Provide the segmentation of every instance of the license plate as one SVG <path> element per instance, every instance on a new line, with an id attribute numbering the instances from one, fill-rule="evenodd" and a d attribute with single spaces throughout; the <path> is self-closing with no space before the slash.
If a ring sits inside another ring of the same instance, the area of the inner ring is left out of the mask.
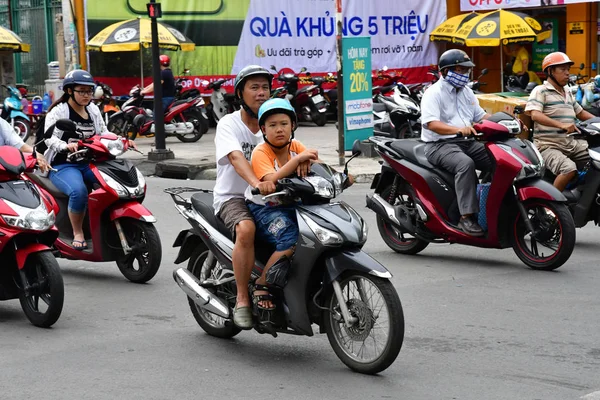
<path id="1" fill-rule="evenodd" d="M 312 101 L 316 104 L 321 103 L 319 102 L 324 102 L 325 100 L 323 96 L 319 94 L 312 96 Z"/>

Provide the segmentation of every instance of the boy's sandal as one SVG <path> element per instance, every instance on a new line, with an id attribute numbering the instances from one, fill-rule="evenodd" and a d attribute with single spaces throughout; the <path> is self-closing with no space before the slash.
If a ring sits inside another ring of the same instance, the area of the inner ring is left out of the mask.
<path id="1" fill-rule="evenodd" d="M 271 311 L 275 309 L 275 306 L 273 297 L 269 291 L 269 287 L 259 284 L 255 284 L 254 290 L 252 298 L 253 298 L 253 303 L 256 308 L 261 311 Z M 266 302 L 270 302 L 273 306 L 268 307 L 264 305 Z M 258 291 L 263 291 L 268 293 L 259 294 L 255 293 Z"/>

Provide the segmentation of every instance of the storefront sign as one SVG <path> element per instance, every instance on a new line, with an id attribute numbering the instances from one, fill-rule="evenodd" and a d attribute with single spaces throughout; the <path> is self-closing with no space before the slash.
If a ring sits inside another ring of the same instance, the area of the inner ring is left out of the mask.
<path id="1" fill-rule="evenodd" d="M 558 6 L 577 3 L 596 2 L 600 1 L 600 0 L 461 0 L 461 11 L 475 11 L 490 10 L 514 8 L 529 8 L 553 6 Z"/>
<path id="2" fill-rule="evenodd" d="M 559 50 L 558 43 L 558 19 L 539 19 L 538 21 L 542 26 L 544 30 L 551 30 L 551 35 L 549 38 L 542 41 L 533 43 L 532 48 L 533 52 L 532 59 L 532 66 L 531 70 L 536 71 L 542 71 L 542 64 L 543 60 L 547 54 L 558 51 Z"/>
<path id="3" fill-rule="evenodd" d="M 572 35 L 579 34 L 584 34 L 585 28 L 585 26 L 583 22 L 571 22 L 573 23 L 568 23 L 568 33 Z"/>
<path id="4" fill-rule="evenodd" d="M 372 96 L 371 79 L 371 37 L 356 37 L 352 38 L 342 38 L 343 85 L 344 105 L 344 119 L 345 123 L 344 144 L 345 150 L 350 150 L 355 139 L 364 140 L 371 136 L 373 132 Z"/>

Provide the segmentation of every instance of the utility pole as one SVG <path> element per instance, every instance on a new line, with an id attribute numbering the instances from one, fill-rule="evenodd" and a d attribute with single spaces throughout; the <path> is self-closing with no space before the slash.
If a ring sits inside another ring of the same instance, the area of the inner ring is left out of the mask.
<path id="1" fill-rule="evenodd" d="M 345 127 L 344 114 L 343 78 L 342 59 L 342 38 L 343 34 L 342 25 L 342 0 L 336 0 L 336 20 L 337 32 L 336 36 L 337 58 L 337 71 L 338 111 L 338 143 L 339 165 L 342 166 L 345 164 L 345 154 L 344 131 Z"/>
<path id="2" fill-rule="evenodd" d="M 154 95 L 154 114 L 155 136 L 155 149 L 148 153 L 148 160 L 158 161 L 174 158 L 174 153 L 166 148 L 164 125 L 164 112 L 162 104 L 163 92 L 162 94 L 161 74 L 159 58 L 159 50 L 158 33 L 157 18 L 161 17 L 162 13 L 160 3 L 156 3 L 155 0 L 150 0 L 150 3 L 147 3 L 148 14 L 151 20 L 152 57 L 153 71 Z"/>

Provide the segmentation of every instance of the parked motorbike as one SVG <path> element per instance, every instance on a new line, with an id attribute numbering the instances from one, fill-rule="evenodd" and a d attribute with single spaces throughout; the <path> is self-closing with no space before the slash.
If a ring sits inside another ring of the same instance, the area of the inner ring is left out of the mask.
<path id="1" fill-rule="evenodd" d="M 55 214 L 53 210 L 51 197 L 44 191 L 39 189 L 25 178 L 23 172 L 33 172 L 37 160 L 31 155 L 24 156 L 18 149 L 8 146 L 0 146 L 0 239 L 0 300 L 18 299 L 26 316 L 33 325 L 40 327 L 49 327 L 57 321 L 62 311 L 64 298 L 64 284 L 59 266 L 51 250 L 51 246 L 58 236 L 58 231 L 54 228 Z"/>
<path id="2" fill-rule="evenodd" d="M 327 117 L 326 113 L 329 106 L 328 102 L 320 93 L 319 88 L 315 85 L 308 85 L 298 90 L 298 84 L 300 80 L 299 74 L 305 72 L 306 68 L 303 66 L 299 73 L 285 73 L 278 71 L 275 66 L 270 66 L 277 74 L 277 79 L 284 83 L 284 92 L 275 90 L 271 97 L 276 97 L 287 98 L 294 107 L 298 116 L 299 121 L 313 122 L 318 126 L 324 126 L 327 121 Z"/>
<path id="3" fill-rule="evenodd" d="M 590 221 L 594 221 L 596 225 L 600 225 L 600 117 L 596 117 L 576 124 L 580 133 L 575 132 L 569 135 L 587 140 L 590 159 L 583 167 L 579 169 L 577 178 L 567 186 L 567 189 L 563 193 L 567 199 L 574 221 L 576 227 L 583 227 Z M 545 178 L 548 182 L 552 183 L 556 177 L 549 171 L 546 171 Z"/>
<path id="4" fill-rule="evenodd" d="M 425 249 L 429 243 L 456 243 L 487 248 L 503 248 L 512 247 L 519 259 L 532 269 L 551 270 L 558 268 L 567 261 L 573 251 L 575 240 L 575 226 L 567 205 L 565 196 L 542 178 L 544 165 L 540 154 L 530 141 L 515 138 L 522 130 L 521 123 L 507 113 L 496 113 L 486 120 L 474 125 L 478 140 L 485 142 L 486 149 L 495 166 L 490 182 L 479 185 L 480 201 L 479 223 L 485 231 L 484 237 L 469 236 L 457 227 L 460 218 L 455 191 L 454 176 L 430 164 L 424 154 L 426 144 L 416 140 L 393 140 L 376 137 L 369 138 L 383 159 L 382 171 L 375 178 L 371 187 L 375 192 L 367 196 L 367 206 L 377 214 L 378 229 L 385 243 L 394 251 L 404 254 L 415 254 Z M 446 140 L 465 140 L 464 137 Z"/>
<path id="5" fill-rule="evenodd" d="M 154 225 L 156 219 L 148 209 L 142 205 L 146 192 L 146 182 L 141 172 L 126 159 L 115 159 L 129 149 L 127 139 L 111 134 L 82 139 L 78 141 L 79 150 L 68 155 L 69 162 L 88 163 L 98 182 L 90 190 L 88 206 L 84 221 L 84 231 L 87 249 L 81 250 L 72 247 L 73 233 L 68 214 L 68 197 L 55 187 L 49 179 L 35 174 L 28 174 L 28 177 L 52 196 L 53 208 L 56 215 L 56 226 L 60 234 L 53 247 L 57 257 L 95 262 L 115 261 L 122 274 L 132 282 L 143 283 L 152 279 L 157 272 L 161 263 L 162 251 L 159 235 Z M 79 132 L 73 122 L 67 119 L 60 119 L 55 126 L 65 132 Z"/>
<path id="6" fill-rule="evenodd" d="M 221 78 L 208 84 L 207 88 L 213 90 L 210 100 L 210 104 L 206 107 L 209 114 L 216 124 L 222 118 L 226 115 L 240 109 L 236 102 L 235 93 L 227 93 L 221 86 L 231 78 Z"/>
<path id="7" fill-rule="evenodd" d="M 404 336 L 404 318 L 401 304 L 396 291 L 390 280 L 391 274 L 379 263 L 361 250 L 367 238 L 366 223 L 347 203 L 332 200 L 348 183 L 342 175 L 321 164 L 313 164 L 311 175 L 304 179 L 293 177 L 280 180 L 275 194 L 303 199 L 296 212 L 300 238 L 287 275 L 284 268 L 270 272 L 284 278 L 278 285 L 270 284 L 276 306 L 275 315 L 269 322 L 254 316 L 254 329 L 260 333 L 269 333 L 275 336 L 279 333 L 313 336 L 312 324 L 319 325 L 321 333 L 327 333 L 329 341 L 337 356 L 350 368 L 361 373 L 372 374 L 386 369 L 397 358 Z M 172 188 L 164 190 L 171 195 L 178 211 L 193 227 L 188 230 L 182 230 L 173 245 L 180 248 L 175 264 L 189 260 L 187 268 L 180 268 L 174 271 L 174 279 L 187 295 L 192 313 L 200 326 L 210 335 L 229 339 L 241 331 L 231 320 L 236 297 L 236 288 L 232 266 L 233 239 L 230 232 L 214 214 L 212 192 L 194 188 Z M 256 249 L 257 258 L 248 290 L 252 293 L 255 280 L 259 277 L 271 251 L 258 243 Z M 189 199 L 181 196 L 187 192 L 195 192 Z"/>
<path id="8" fill-rule="evenodd" d="M 409 96 L 401 92 L 397 86 L 394 86 L 391 91 L 384 94 L 378 93 L 374 95 L 373 100 L 374 136 L 383 137 L 398 139 L 409 138 L 420 138 L 421 130 L 420 116 L 421 116 L 420 108 L 416 101 Z"/>
<path id="9" fill-rule="evenodd" d="M 119 107 L 116 105 L 116 101 L 113 97 L 113 93 L 111 87 L 101 82 L 97 81 L 96 83 L 96 87 L 94 91 L 94 102 L 100 110 L 102 116 L 106 125 L 108 126 L 109 120 L 112 115 L 119 111 Z"/>
<path id="10" fill-rule="evenodd" d="M 482 68 L 480 75 L 475 80 L 471 80 L 467 85 L 468 87 L 472 89 L 475 94 L 479 94 L 484 93 L 480 91 L 481 86 L 487 85 L 486 84 L 486 82 L 481 82 L 481 78 L 488 73 L 488 69 L 484 68 L 483 70 Z"/>
<path id="11" fill-rule="evenodd" d="M 328 106 L 326 112 L 327 119 L 336 121 L 338 118 L 338 101 L 337 88 L 332 88 L 326 91 L 323 89 L 323 84 L 327 82 L 337 82 L 337 77 L 330 72 L 325 76 L 314 76 L 307 72 L 307 79 L 318 87 L 320 94 L 327 100 Z"/>
<path id="12" fill-rule="evenodd" d="M 31 123 L 30 119 L 23 111 L 22 97 L 21 92 L 16 88 L 11 86 L 1 85 L 7 90 L 9 94 L 4 100 L 3 107 L 0 116 L 11 124 L 16 133 L 20 136 L 23 141 L 27 140 L 31 133 Z"/>
<path id="13" fill-rule="evenodd" d="M 165 111 L 164 122 L 164 128 L 166 136 L 174 136 L 183 142 L 197 142 L 208 129 L 208 123 L 204 108 L 204 100 L 199 96 L 174 101 Z M 144 136 L 152 136 L 155 132 L 155 127 L 152 111 L 141 106 L 144 99 L 140 88 L 137 84 L 130 92 L 130 98 L 121 106 L 121 110 L 110 117 L 108 125 L 108 130 L 122 136 L 125 136 L 133 140 L 139 135 Z M 133 122 L 137 117 L 137 122 Z"/>

